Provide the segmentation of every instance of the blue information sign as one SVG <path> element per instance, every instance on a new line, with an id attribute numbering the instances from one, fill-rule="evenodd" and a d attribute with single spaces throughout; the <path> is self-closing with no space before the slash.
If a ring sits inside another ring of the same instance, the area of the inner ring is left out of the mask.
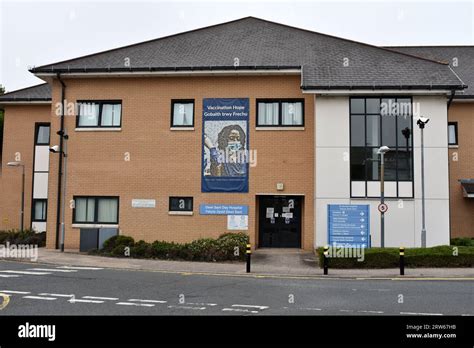
<path id="1" fill-rule="evenodd" d="M 370 247 L 370 210 L 369 205 L 342 205 L 328 204 L 328 239 L 329 245 L 339 247 L 363 247 L 361 248 Z"/>
<path id="2" fill-rule="evenodd" d="M 203 215 L 248 215 L 248 205 L 237 205 L 217 204 L 200 204 L 200 214 Z"/>

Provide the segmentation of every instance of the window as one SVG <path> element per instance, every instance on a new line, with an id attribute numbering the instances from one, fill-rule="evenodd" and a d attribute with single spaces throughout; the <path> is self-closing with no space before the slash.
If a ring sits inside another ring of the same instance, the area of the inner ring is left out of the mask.
<path id="1" fill-rule="evenodd" d="M 192 212 L 193 210 L 193 197 L 170 197 L 169 202 L 169 211 L 173 212 L 177 211 L 178 212 L 182 211 L 183 212 Z"/>
<path id="2" fill-rule="evenodd" d="M 32 221 L 39 222 L 45 222 L 47 218 L 47 200 L 45 199 L 34 199 L 33 202 L 33 212 Z"/>
<path id="3" fill-rule="evenodd" d="M 388 146 L 391 150 L 385 154 L 385 180 L 391 182 L 413 181 L 413 156 L 412 107 L 411 98 L 371 98 L 355 97 L 350 99 L 350 132 L 351 142 L 350 159 L 351 181 L 365 182 L 367 188 L 367 182 L 380 181 L 380 156 L 377 152 L 380 146 Z"/>
<path id="4" fill-rule="evenodd" d="M 35 138 L 35 145 L 49 145 L 50 143 L 50 128 L 49 124 L 37 124 Z"/>
<path id="5" fill-rule="evenodd" d="M 118 224 L 118 219 L 119 197 L 74 197 L 75 205 L 73 223 L 98 224 Z"/>
<path id="6" fill-rule="evenodd" d="M 448 125 L 448 145 L 458 145 L 458 123 L 456 122 L 449 122 Z"/>
<path id="7" fill-rule="evenodd" d="M 171 105 L 171 127 L 194 127 L 194 100 L 172 100 Z"/>
<path id="8" fill-rule="evenodd" d="M 81 128 L 116 128 L 121 127 L 121 110 L 122 108 L 121 101 L 80 101 L 78 104 L 78 114 L 76 127 Z"/>
<path id="9" fill-rule="evenodd" d="M 257 127 L 285 127 L 304 126 L 304 99 L 284 99 L 280 100 L 272 99 L 261 99 L 257 101 Z"/>

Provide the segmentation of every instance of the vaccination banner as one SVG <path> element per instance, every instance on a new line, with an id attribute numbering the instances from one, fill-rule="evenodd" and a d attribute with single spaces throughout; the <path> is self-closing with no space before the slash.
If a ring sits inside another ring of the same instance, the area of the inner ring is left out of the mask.
<path id="1" fill-rule="evenodd" d="M 249 142 L 248 136 L 249 110 L 249 98 L 205 98 L 203 102 L 202 175 L 202 192 L 248 192 L 248 164 Z"/>

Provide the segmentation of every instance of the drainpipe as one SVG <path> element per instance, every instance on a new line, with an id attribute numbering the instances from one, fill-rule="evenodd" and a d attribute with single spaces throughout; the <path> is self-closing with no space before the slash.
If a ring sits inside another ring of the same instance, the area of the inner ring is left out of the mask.
<path id="1" fill-rule="evenodd" d="M 55 249 L 59 249 L 60 222 L 61 206 L 61 201 L 62 179 L 62 173 L 63 155 L 62 157 L 63 149 L 63 138 L 62 134 L 64 134 L 64 130 L 65 96 L 65 92 L 66 86 L 62 79 L 59 72 L 57 75 L 58 80 L 61 84 L 61 101 L 62 105 L 61 106 L 60 125 L 59 138 L 60 138 L 59 145 L 59 154 L 58 177 L 57 200 L 56 237 Z"/>
<path id="2" fill-rule="evenodd" d="M 448 101 L 447 108 L 448 110 L 452 102 L 455 95 L 455 90 L 451 90 L 451 94 L 449 99 Z"/>

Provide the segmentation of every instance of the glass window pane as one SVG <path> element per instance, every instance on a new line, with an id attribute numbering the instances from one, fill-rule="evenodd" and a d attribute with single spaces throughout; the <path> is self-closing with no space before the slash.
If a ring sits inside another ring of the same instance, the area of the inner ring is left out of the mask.
<path id="1" fill-rule="evenodd" d="M 192 211 L 192 205 L 193 199 L 189 197 L 172 197 L 170 200 L 170 211 Z"/>
<path id="2" fill-rule="evenodd" d="M 411 116 L 412 114 L 412 107 L 411 100 L 408 98 L 398 98 L 397 101 L 397 107 L 398 115 L 401 116 Z"/>
<path id="3" fill-rule="evenodd" d="M 380 116 L 376 116 L 368 115 L 367 117 L 366 115 L 367 129 L 366 142 L 367 146 L 380 146 Z"/>
<path id="4" fill-rule="evenodd" d="M 263 102 L 259 102 L 258 105 L 258 125 L 278 125 L 279 119 L 279 103 L 277 102 L 269 103 Z"/>
<path id="5" fill-rule="evenodd" d="M 352 98 L 350 101 L 350 110 L 351 114 L 356 114 L 354 113 L 361 114 L 365 113 L 365 102 L 364 98 Z"/>
<path id="6" fill-rule="evenodd" d="M 366 103 L 366 113 L 369 114 L 379 114 L 380 112 L 380 99 L 378 98 L 367 98 Z"/>
<path id="7" fill-rule="evenodd" d="M 93 103 L 80 103 L 79 106 L 79 120 L 78 125 L 81 126 L 98 126 L 99 112 L 99 104 Z"/>
<path id="8" fill-rule="evenodd" d="M 84 222 L 86 221 L 87 211 L 87 199 L 85 198 L 76 198 L 75 201 L 75 218 L 74 220 L 78 222 Z"/>
<path id="9" fill-rule="evenodd" d="M 37 140 L 37 144 L 40 145 L 45 145 L 49 144 L 50 140 L 50 127 L 48 126 L 40 126 L 38 127 Z"/>
<path id="10" fill-rule="evenodd" d="M 365 167 L 366 153 L 364 147 L 352 147 L 350 154 L 351 176 L 351 181 L 365 181 Z"/>
<path id="11" fill-rule="evenodd" d="M 384 157 L 384 179 L 387 181 L 396 181 L 397 179 L 397 151 L 393 150 L 392 150 L 388 152 L 387 152 Z"/>
<path id="12" fill-rule="evenodd" d="M 100 198 L 98 201 L 98 222 L 103 223 L 118 223 L 118 200 L 115 198 Z"/>
<path id="13" fill-rule="evenodd" d="M 397 114 L 397 110 L 396 102 L 394 98 L 383 98 L 381 101 L 380 108 L 380 112 L 382 116 L 386 116 L 390 115 L 393 116 Z"/>
<path id="14" fill-rule="evenodd" d="M 101 125 L 104 126 L 120 126 L 121 114 L 121 104 L 105 104 L 102 106 Z"/>
<path id="15" fill-rule="evenodd" d="M 303 102 L 282 102 L 282 125 L 303 125 Z"/>
<path id="16" fill-rule="evenodd" d="M 451 145 L 455 145 L 457 144 L 456 133 L 456 128 L 455 124 L 451 124 L 449 125 L 448 126 L 448 144 Z"/>
<path id="17" fill-rule="evenodd" d="M 398 132 L 397 130 L 398 144 L 398 148 L 402 147 L 406 148 L 411 146 L 412 142 L 413 135 L 412 132 L 412 123 L 411 116 L 408 116 L 404 115 L 406 116 L 398 116 L 397 118 L 398 126 L 397 124 Z"/>
<path id="18" fill-rule="evenodd" d="M 396 118 L 395 116 L 387 115 L 383 115 L 385 116 L 381 116 L 382 126 L 382 141 L 381 146 L 396 147 Z"/>
<path id="19" fill-rule="evenodd" d="M 380 179 L 380 174 L 379 170 L 380 162 L 380 155 L 376 152 L 378 152 L 378 148 L 370 148 L 368 149 L 367 170 L 367 180 L 370 181 L 379 181 Z"/>
<path id="20" fill-rule="evenodd" d="M 40 221 L 45 221 L 46 219 L 46 201 L 42 200 L 35 200 L 34 207 L 34 216 L 33 220 Z"/>
<path id="21" fill-rule="evenodd" d="M 191 126 L 193 125 L 193 121 L 194 115 L 193 116 L 194 104 L 192 103 L 174 103 L 173 110 L 173 126 Z"/>
<path id="22" fill-rule="evenodd" d="M 401 149 L 399 148 L 397 157 L 398 165 L 398 180 L 401 181 L 412 181 L 413 179 L 413 169 L 412 167 L 413 153 L 412 149 Z"/>
<path id="23" fill-rule="evenodd" d="M 351 116 L 351 146 L 365 146 L 365 118 L 366 117 L 357 115 L 355 116 Z"/>

